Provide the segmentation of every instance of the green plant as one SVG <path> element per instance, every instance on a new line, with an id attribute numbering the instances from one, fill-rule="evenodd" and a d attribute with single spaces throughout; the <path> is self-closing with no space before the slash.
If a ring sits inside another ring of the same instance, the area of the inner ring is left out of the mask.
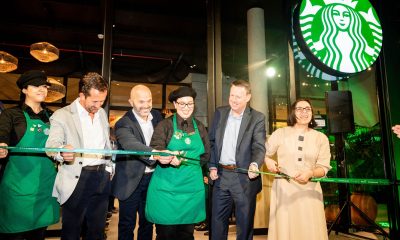
<path id="1" fill-rule="evenodd" d="M 348 134 L 345 141 L 345 160 L 349 173 L 349 177 L 354 178 L 368 178 L 373 179 L 380 178 L 384 178 L 384 167 L 382 155 L 382 148 L 380 126 L 378 125 L 370 128 L 362 127 L 356 127 L 354 134 Z M 352 187 L 354 191 L 359 191 L 371 193 L 377 191 L 376 186 L 364 185 L 356 185 Z"/>

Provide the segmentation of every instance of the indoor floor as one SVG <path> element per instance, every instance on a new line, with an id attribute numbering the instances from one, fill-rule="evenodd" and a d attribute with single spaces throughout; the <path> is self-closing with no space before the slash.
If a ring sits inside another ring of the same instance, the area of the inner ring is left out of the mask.
<path id="1" fill-rule="evenodd" d="M 364 232 L 356 233 L 363 237 L 359 237 L 341 234 L 342 233 L 336 234 L 332 231 L 329 237 L 330 240 L 363 239 L 384 239 L 383 237 L 370 233 Z M 118 213 L 112 214 L 109 224 L 107 234 L 107 240 L 117 240 L 118 238 L 117 230 L 118 226 Z M 205 231 L 195 231 L 195 240 L 209 240 L 208 236 L 204 235 Z M 236 238 L 235 225 L 230 225 L 229 235 L 228 236 L 228 240 L 235 240 Z M 268 239 L 267 235 L 257 235 L 252 239 L 257 240 L 266 240 Z M 50 226 L 50 229 L 60 229 L 60 224 Z M 59 238 L 54 237 L 50 238 L 45 239 L 52 240 L 58 240 Z M 118 208 L 118 201 L 115 201 L 116 205 Z M 135 238 L 136 236 L 136 229 L 135 231 Z M 155 238 L 155 231 L 153 237 Z"/>

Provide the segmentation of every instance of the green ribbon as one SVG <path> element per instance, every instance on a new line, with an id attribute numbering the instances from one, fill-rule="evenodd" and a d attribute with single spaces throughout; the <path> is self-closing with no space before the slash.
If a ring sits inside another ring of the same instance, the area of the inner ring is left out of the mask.
<path id="1" fill-rule="evenodd" d="M 259 174 L 272 176 L 277 177 L 281 177 L 287 180 L 288 181 L 289 181 L 293 178 L 286 174 L 282 173 L 262 172 L 264 171 L 252 171 L 247 169 L 241 168 L 237 168 L 235 169 L 243 172 L 251 172 Z"/>
<path id="2" fill-rule="evenodd" d="M 187 157 L 182 154 L 177 155 L 169 153 L 163 152 L 131 151 L 133 150 L 119 150 L 97 149 L 84 149 L 76 148 L 78 149 L 55 148 L 43 148 L 21 147 L 0 146 L 3 149 L 7 149 L 11 152 L 30 153 L 57 152 L 64 152 L 87 153 L 91 153 L 109 155 L 115 154 L 118 155 L 133 155 L 148 156 L 152 155 L 161 156 L 175 156 L 179 158 L 183 158 L 185 162 L 186 160 L 202 162 L 203 160 Z M 374 185 L 389 185 L 394 184 L 387 179 L 371 179 L 349 178 L 313 178 L 309 181 L 316 182 L 325 182 L 345 184 L 351 184 Z M 258 171 L 250 171 L 255 173 L 277 177 L 281 177 L 289 181 L 295 179 L 287 174 L 281 173 L 277 173 Z M 236 170 L 246 173 L 250 170 L 241 168 L 236 168 Z"/>
<path id="3" fill-rule="evenodd" d="M 389 185 L 393 184 L 387 179 L 370 179 L 350 178 L 312 178 L 311 181 L 314 182 L 323 182 L 338 183 L 353 184 L 372 185 Z"/>
<path id="4" fill-rule="evenodd" d="M 370 179 L 350 178 L 313 178 L 309 181 L 314 182 L 324 182 L 335 183 L 352 184 L 373 185 L 389 185 L 393 184 L 387 179 Z M 287 181 L 294 180 L 294 178 L 286 174 L 280 173 L 275 173 L 259 171 L 250 171 L 255 173 L 277 177 L 281 177 L 287 180 Z M 244 171 L 248 172 L 249 170 L 240 168 L 237 168 L 237 170 Z"/>
<path id="5" fill-rule="evenodd" d="M 121 154 L 122 155 L 146 155 L 151 156 L 149 155 L 166 156 L 173 156 L 175 154 L 172 154 L 164 152 L 153 152 L 141 151 L 123 150 L 119 150 L 97 149 L 83 149 L 77 148 L 73 149 L 59 148 L 42 148 L 22 147 L 18 147 L 0 146 L 0 148 L 7 149 L 11 152 L 28 153 L 33 153 L 54 152 L 64 152 L 85 153 L 91 153 L 109 155 L 115 154 L 117 155 Z"/>

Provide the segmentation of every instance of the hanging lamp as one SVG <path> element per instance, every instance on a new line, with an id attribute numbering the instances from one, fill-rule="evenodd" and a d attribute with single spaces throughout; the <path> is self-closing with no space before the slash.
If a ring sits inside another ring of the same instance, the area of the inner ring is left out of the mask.
<path id="1" fill-rule="evenodd" d="M 45 102 L 54 102 L 63 98 L 64 97 L 65 97 L 66 92 L 66 88 L 63 84 L 52 78 L 48 78 L 47 80 L 51 85 L 48 89 L 47 98 L 46 96 Z"/>
<path id="2" fill-rule="evenodd" d="M 2 51 L 0 51 L 0 72 L 4 73 L 9 72 L 10 72 L 17 69 L 18 63 L 18 59 L 10 54 L 6 52 Z"/>
<path id="3" fill-rule="evenodd" d="M 33 57 L 42 62 L 51 62 L 57 60 L 59 57 L 59 50 L 53 45 L 47 42 L 38 42 L 40 43 L 35 43 L 30 46 L 30 53 Z"/>

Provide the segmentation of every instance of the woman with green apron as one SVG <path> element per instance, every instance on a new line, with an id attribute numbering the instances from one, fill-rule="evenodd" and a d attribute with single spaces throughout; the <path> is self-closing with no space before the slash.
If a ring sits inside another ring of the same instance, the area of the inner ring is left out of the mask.
<path id="1" fill-rule="evenodd" d="M 0 160 L 5 165 L 4 174 L 0 180 L 0 239 L 31 239 L 37 240 L 44 239 L 46 227 L 59 221 L 59 205 L 54 197 L 52 197 L 52 191 L 56 174 L 55 164 L 43 153 L 8 153 L 6 149 L 0 149 Z M 21 91 L 21 104 L 17 107 L 5 110 L 0 116 L 0 146 L 33 147 L 41 148 L 45 146 L 49 131 L 49 115 L 50 111 L 44 107 L 43 103 L 47 95 L 47 89 L 50 84 L 47 81 L 47 76 L 42 71 L 28 71 L 18 79 L 17 84 Z"/>
<path id="2" fill-rule="evenodd" d="M 165 240 L 170 239 L 179 240 L 194 239 L 193 235 L 195 223 L 199 223 L 205 219 L 205 191 L 201 166 L 203 164 L 207 164 L 209 153 L 209 142 L 206 130 L 203 124 L 192 116 L 194 109 L 194 100 L 196 96 L 196 92 L 191 88 L 187 87 L 181 87 L 171 93 L 168 100 L 173 103 L 178 112 L 171 117 L 166 119 L 159 123 L 154 131 L 151 146 L 155 149 L 165 149 L 175 152 L 179 152 L 190 158 L 199 159 L 199 161 L 174 158 L 169 164 L 163 165 L 157 165 L 152 177 L 148 190 L 145 211 L 147 220 L 156 224 L 157 240 Z"/>

